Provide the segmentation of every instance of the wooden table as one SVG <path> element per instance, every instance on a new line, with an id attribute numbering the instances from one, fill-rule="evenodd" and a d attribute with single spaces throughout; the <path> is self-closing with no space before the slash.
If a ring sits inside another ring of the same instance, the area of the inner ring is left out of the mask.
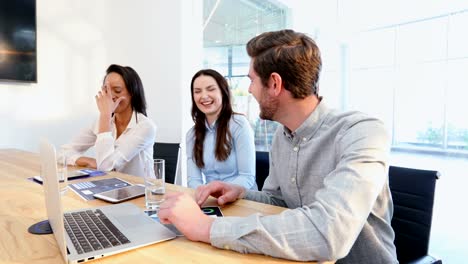
<path id="1" fill-rule="evenodd" d="M 27 232 L 28 227 L 37 222 L 47 219 L 42 185 L 26 179 L 39 174 L 40 168 L 39 154 L 12 149 L 0 149 L 0 190 L 1 194 L 0 209 L 0 263 L 62 263 L 63 261 L 53 235 L 33 235 Z M 254 254 L 244 254 L 215 248 L 208 244 L 190 241 L 183 237 L 177 237 L 176 239 L 152 245 L 96 260 L 90 263 L 224 263 L 285 263 L 290 261 Z M 259 203 L 245 200 L 240 200 L 232 204 L 222 207 L 223 215 L 228 216 L 246 216 L 256 212 L 267 215 L 282 212 L 284 208 Z M 99 200 L 85 201 L 70 189 L 62 199 L 64 211 L 75 209 L 106 205 L 107 203 Z M 142 178 L 115 172 L 101 177 L 118 177 L 133 183 L 142 183 Z M 168 184 L 167 188 L 169 192 L 174 191 L 193 192 L 193 190 L 179 186 Z M 140 207 L 144 209 L 144 197 L 130 201 Z M 215 201 L 212 199 L 207 201 L 206 206 L 215 205 Z M 85 178 L 72 181 L 75 182 L 90 180 Z"/>

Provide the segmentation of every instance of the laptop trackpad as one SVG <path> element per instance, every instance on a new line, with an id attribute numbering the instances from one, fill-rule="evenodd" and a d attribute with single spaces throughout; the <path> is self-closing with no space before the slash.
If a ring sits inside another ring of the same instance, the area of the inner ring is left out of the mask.
<path id="1" fill-rule="evenodd" d="M 119 215 L 119 217 L 114 219 L 119 223 L 119 224 L 126 228 L 140 228 L 141 226 L 148 225 L 154 225 L 154 221 L 150 218 L 146 217 L 141 217 L 141 215 Z"/>

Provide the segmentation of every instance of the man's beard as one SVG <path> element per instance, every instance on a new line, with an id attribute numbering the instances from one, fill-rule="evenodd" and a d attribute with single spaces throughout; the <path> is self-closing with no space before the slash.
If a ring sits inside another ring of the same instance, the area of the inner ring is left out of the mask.
<path id="1" fill-rule="evenodd" d="M 259 104 L 260 106 L 260 114 L 259 114 L 261 119 L 274 121 L 273 117 L 277 110 L 278 106 L 278 100 L 274 98 L 270 97 L 264 93 L 265 99 Z"/>

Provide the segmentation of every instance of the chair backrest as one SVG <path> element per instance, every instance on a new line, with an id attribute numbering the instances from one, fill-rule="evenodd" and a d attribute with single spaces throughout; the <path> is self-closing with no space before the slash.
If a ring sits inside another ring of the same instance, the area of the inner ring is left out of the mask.
<path id="1" fill-rule="evenodd" d="M 153 155 L 154 159 L 165 159 L 165 182 L 174 184 L 177 175 L 180 144 L 178 143 L 166 143 L 156 142 L 153 147 Z"/>
<path id="2" fill-rule="evenodd" d="M 256 182 L 259 190 L 262 190 L 264 183 L 265 180 L 269 174 L 269 152 L 260 151 L 256 151 Z"/>
<path id="3" fill-rule="evenodd" d="M 437 171 L 415 169 L 392 166 L 389 167 L 389 183 L 394 205 L 394 212 L 391 224 L 395 232 L 395 243 L 398 260 L 403 263 L 417 259 L 428 254 L 429 243 L 432 220 L 433 209 L 436 179 L 440 178 Z"/>

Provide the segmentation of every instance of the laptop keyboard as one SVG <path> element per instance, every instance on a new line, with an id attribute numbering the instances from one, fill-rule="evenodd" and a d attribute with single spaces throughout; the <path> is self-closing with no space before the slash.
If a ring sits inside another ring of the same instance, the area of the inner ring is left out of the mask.
<path id="1" fill-rule="evenodd" d="M 67 213 L 64 214 L 65 229 L 68 234 L 78 253 L 80 254 L 124 244 L 131 243 L 99 209 L 98 209 L 94 211 L 88 210 L 79 212 Z"/>

